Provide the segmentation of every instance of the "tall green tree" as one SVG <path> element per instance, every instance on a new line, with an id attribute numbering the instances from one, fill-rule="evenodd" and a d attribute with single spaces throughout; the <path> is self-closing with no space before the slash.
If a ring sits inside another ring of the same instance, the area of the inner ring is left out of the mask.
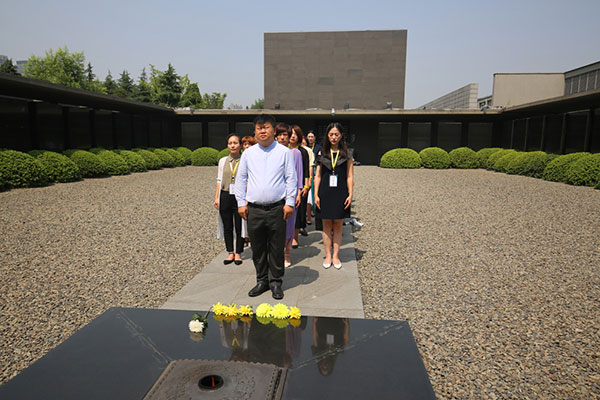
<path id="1" fill-rule="evenodd" d="M 115 91 L 115 95 L 122 97 L 129 98 L 133 98 L 134 96 L 135 85 L 133 80 L 130 76 L 127 70 L 124 70 L 121 74 L 117 82 L 117 87 Z"/>
<path id="2" fill-rule="evenodd" d="M 181 99 L 180 106 L 185 107 L 190 107 L 198 109 L 202 108 L 202 97 L 197 83 L 192 83 L 186 86 Z"/>
<path id="3" fill-rule="evenodd" d="M 202 97 L 202 107 L 200 108 L 207 109 L 223 109 L 224 102 L 227 95 L 226 93 L 213 92 L 212 94 L 205 93 Z"/>
<path id="4" fill-rule="evenodd" d="M 39 57 L 32 55 L 28 60 L 24 70 L 25 76 L 71 87 L 81 88 L 85 88 L 88 82 L 85 69 L 85 58 L 83 52 L 79 52 L 69 53 L 67 46 L 60 48 L 55 52 L 51 49 L 46 52 L 44 57 Z"/>
<path id="5" fill-rule="evenodd" d="M 90 83 L 94 81 L 96 77 L 97 76 L 93 73 L 93 69 L 92 66 L 90 62 L 88 62 L 85 72 L 86 74 L 88 83 Z"/>
<path id="6" fill-rule="evenodd" d="M 114 95 L 117 89 L 117 85 L 113 78 L 111 73 L 110 70 L 109 70 L 104 82 L 104 90 L 107 95 Z"/>
<path id="7" fill-rule="evenodd" d="M 256 100 L 255 101 L 250 107 L 252 109 L 264 109 L 264 98 L 260 98 Z"/>
<path id="8" fill-rule="evenodd" d="M 138 80 L 138 83 L 135 88 L 135 94 L 134 96 L 135 100 L 143 102 L 151 102 L 151 87 L 148 81 L 147 74 L 144 66 Z"/>
<path id="9" fill-rule="evenodd" d="M 17 70 L 16 66 L 13 63 L 12 59 L 8 59 L 1 65 L 0 66 L 0 72 L 2 72 L 15 75 L 20 75 Z"/>
<path id="10" fill-rule="evenodd" d="M 152 65 L 150 65 L 151 69 L 150 84 L 152 91 L 152 102 L 171 107 L 175 107 L 179 105 L 182 93 L 182 89 L 180 83 L 180 78 L 176 73 L 174 67 L 169 63 L 166 71 L 161 71 L 157 69 Z"/>

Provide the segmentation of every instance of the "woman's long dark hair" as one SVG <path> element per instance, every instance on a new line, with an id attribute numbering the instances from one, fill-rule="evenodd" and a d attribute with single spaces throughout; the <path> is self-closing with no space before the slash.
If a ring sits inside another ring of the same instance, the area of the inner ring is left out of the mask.
<path id="1" fill-rule="evenodd" d="M 331 144 L 329 140 L 328 134 L 333 128 L 337 128 L 341 135 L 340 140 L 338 145 L 338 149 L 340 152 L 340 157 L 345 158 L 347 157 L 347 147 L 345 137 L 344 129 L 341 123 L 337 122 L 333 122 L 328 125 L 325 131 L 325 135 L 323 139 L 322 150 L 321 155 L 331 160 L 331 154 L 330 152 L 331 148 Z"/>

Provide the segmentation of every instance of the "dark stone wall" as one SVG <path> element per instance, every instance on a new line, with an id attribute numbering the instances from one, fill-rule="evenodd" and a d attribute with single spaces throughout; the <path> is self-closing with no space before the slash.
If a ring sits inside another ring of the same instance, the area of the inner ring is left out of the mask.
<path id="1" fill-rule="evenodd" d="M 281 109 L 290 109 L 301 110 L 311 108 L 331 109 L 330 108 L 342 109 L 345 103 L 349 103 L 350 108 L 373 109 L 384 109 L 387 102 L 392 102 L 394 108 L 404 108 L 407 31 L 403 30 L 381 31 L 300 32 L 296 33 L 265 33 L 264 38 L 265 61 L 264 66 L 264 95 L 266 107 L 273 108 L 276 103 L 280 104 Z"/>

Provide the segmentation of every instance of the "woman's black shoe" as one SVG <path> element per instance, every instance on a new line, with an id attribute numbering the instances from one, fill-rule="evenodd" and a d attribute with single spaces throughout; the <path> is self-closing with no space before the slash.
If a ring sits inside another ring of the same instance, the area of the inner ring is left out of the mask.
<path id="1" fill-rule="evenodd" d="M 241 265 L 243 261 L 241 260 L 234 260 L 235 265 Z"/>
<path id="2" fill-rule="evenodd" d="M 226 265 L 233 263 L 234 261 L 232 258 L 231 260 L 225 259 L 227 260 L 223 260 L 223 263 Z"/>

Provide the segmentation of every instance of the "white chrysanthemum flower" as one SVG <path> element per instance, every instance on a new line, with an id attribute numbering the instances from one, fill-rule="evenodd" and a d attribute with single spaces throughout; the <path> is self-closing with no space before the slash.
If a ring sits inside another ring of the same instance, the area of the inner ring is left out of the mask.
<path id="1" fill-rule="evenodd" d="M 196 320 L 193 320 L 189 322 L 189 330 L 192 332 L 198 333 L 203 331 L 204 329 L 204 323 L 200 321 Z"/>

